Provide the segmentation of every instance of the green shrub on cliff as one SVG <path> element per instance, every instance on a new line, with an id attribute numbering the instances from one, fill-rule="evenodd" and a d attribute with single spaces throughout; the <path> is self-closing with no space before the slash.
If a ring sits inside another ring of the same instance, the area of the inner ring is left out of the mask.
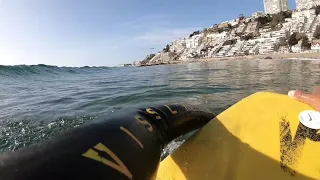
<path id="1" fill-rule="evenodd" d="M 292 12 L 290 11 L 282 11 L 284 12 L 280 12 L 276 14 L 272 15 L 272 18 L 271 27 L 274 28 L 279 24 L 285 22 L 286 17 L 287 18 L 291 18 L 292 16 Z"/>
<path id="2" fill-rule="evenodd" d="M 223 43 L 223 46 L 236 44 L 237 40 L 235 39 L 231 39 L 233 40 L 228 40 Z"/>
<path id="3" fill-rule="evenodd" d="M 320 5 L 318 5 L 311 8 L 315 10 L 315 14 L 318 15 L 320 14 Z"/>
<path id="4" fill-rule="evenodd" d="M 242 32 L 236 32 L 235 35 L 240 37 L 244 35 L 244 33 Z"/>
<path id="5" fill-rule="evenodd" d="M 313 35 L 314 38 L 319 39 L 320 39 L 320 25 L 317 25 L 316 29 Z"/>
<path id="6" fill-rule="evenodd" d="M 303 41 L 301 43 L 301 47 L 304 49 L 310 49 L 311 47 L 311 43 L 309 43 L 309 40 L 305 33 L 298 33 L 296 32 L 294 33 L 290 36 L 288 40 L 288 44 L 291 46 L 298 44 L 299 41 Z"/>
<path id="7" fill-rule="evenodd" d="M 294 32 L 296 33 L 291 34 L 288 40 L 288 44 L 291 46 L 298 44 L 299 40 L 297 36 L 299 33 L 298 33 Z"/>
<path id="8" fill-rule="evenodd" d="M 292 11 L 284 11 L 276 14 L 271 14 L 273 15 L 268 14 L 265 16 L 257 18 L 256 20 L 258 23 L 258 27 L 261 28 L 267 25 L 270 25 L 272 29 L 276 28 L 277 26 L 278 25 L 284 22 L 286 18 L 291 18 L 292 16 Z"/>
<path id="9" fill-rule="evenodd" d="M 200 31 L 195 31 L 188 36 L 191 37 L 192 37 L 196 35 L 200 34 Z"/>
<path id="10" fill-rule="evenodd" d="M 164 47 L 163 52 L 169 52 L 170 48 L 169 44 L 167 44 L 165 48 Z"/>
<path id="11" fill-rule="evenodd" d="M 258 17 L 256 20 L 258 23 L 258 27 L 263 27 L 272 21 L 272 17 L 268 14 L 268 15 L 262 17 Z"/>
<path id="12" fill-rule="evenodd" d="M 311 49 L 311 43 L 309 41 L 308 37 L 305 36 L 302 40 L 302 45 L 301 43 L 302 48 L 306 50 L 307 48 L 308 50 Z"/>
<path id="13" fill-rule="evenodd" d="M 145 65 L 156 55 L 154 54 L 150 54 L 148 55 L 147 55 L 145 59 L 142 61 L 141 60 L 141 65 Z"/>
<path id="14" fill-rule="evenodd" d="M 254 37 L 253 33 L 249 33 L 249 34 L 244 35 L 239 38 L 242 40 L 243 40 L 247 41 L 251 39 L 254 39 Z"/>

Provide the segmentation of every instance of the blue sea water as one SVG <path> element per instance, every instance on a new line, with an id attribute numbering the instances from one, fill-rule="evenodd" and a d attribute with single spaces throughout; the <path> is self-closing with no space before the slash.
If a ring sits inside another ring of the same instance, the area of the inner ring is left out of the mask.
<path id="1" fill-rule="evenodd" d="M 186 102 L 192 104 L 205 106 L 217 114 L 221 112 L 246 96 L 259 91 L 269 91 L 281 93 L 287 93 L 288 90 L 297 88 L 307 90 L 312 86 L 320 83 L 320 61 L 282 60 L 227 60 L 221 61 L 198 63 L 192 63 L 146 67 L 124 67 L 120 68 L 98 67 L 84 67 L 80 68 L 70 67 L 59 67 L 42 65 L 28 66 L 0 66 L 0 151 L 11 151 L 43 140 L 92 120 L 99 116 L 114 113 L 129 108 L 145 106 L 149 104 Z"/>

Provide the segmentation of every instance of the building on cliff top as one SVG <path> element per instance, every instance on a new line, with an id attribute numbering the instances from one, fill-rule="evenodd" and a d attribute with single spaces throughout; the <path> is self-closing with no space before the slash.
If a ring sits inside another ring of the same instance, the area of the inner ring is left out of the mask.
<path id="1" fill-rule="evenodd" d="M 309 9 L 315 6 L 320 5 L 320 0 L 296 0 L 296 7 L 298 10 L 305 9 Z"/>
<path id="2" fill-rule="evenodd" d="M 288 0 L 264 0 L 264 5 L 265 13 L 268 14 L 274 14 L 278 13 L 282 11 L 287 11 L 289 9 L 288 6 Z M 305 1 L 307 0 L 302 0 Z M 296 0 L 298 1 L 300 0 Z"/>
<path id="3" fill-rule="evenodd" d="M 255 18 L 263 17 L 265 15 L 264 12 L 256 12 L 252 14 L 252 17 Z"/>

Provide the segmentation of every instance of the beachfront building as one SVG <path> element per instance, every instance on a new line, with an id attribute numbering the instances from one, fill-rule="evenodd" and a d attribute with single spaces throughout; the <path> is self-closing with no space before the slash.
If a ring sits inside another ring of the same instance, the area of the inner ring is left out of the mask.
<path id="1" fill-rule="evenodd" d="M 300 53 L 301 51 L 301 44 L 298 44 L 294 45 L 291 47 L 291 51 L 294 53 Z"/>
<path id="2" fill-rule="evenodd" d="M 268 14 L 275 14 L 283 11 L 287 11 L 288 9 L 288 0 L 264 0 L 264 5 L 265 13 Z"/>
<path id="3" fill-rule="evenodd" d="M 320 5 L 320 0 L 296 0 L 296 7 L 298 10 L 305 9 L 309 9 L 315 6 Z"/>
<path id="4" fill-rule="evenodd" d="M 312 41 L 311 50 L 318 52 L 320 52 L 320 40 L 314 40 Z"/>

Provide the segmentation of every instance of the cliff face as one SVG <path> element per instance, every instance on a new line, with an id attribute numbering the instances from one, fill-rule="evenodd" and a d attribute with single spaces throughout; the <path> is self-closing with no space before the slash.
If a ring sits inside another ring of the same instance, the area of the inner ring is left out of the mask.
<path id="1" fill-rule="evenodd" d="M 316 8 L 307 10 L 288 12 L 282 12 L 278 14 L 247 18 L 243 17 L 227 22 L 207 28 L 201 31 L 194 32 L 187 37 L 175 41 L 170 44 L 162 51 L 146 62 L 145 65 L 164 64 L 205 58 L 220 57 L 239 56 L 277 53 L 292 52 L 300 52 L 304 50 L 312 50 L 311 43 L 314 38 L 315 31 L 320 28 L 316 28 L 320 23 L 320 18 L 317 14 Z M 140 62 L 136 65 L 142 65 Z"/>

